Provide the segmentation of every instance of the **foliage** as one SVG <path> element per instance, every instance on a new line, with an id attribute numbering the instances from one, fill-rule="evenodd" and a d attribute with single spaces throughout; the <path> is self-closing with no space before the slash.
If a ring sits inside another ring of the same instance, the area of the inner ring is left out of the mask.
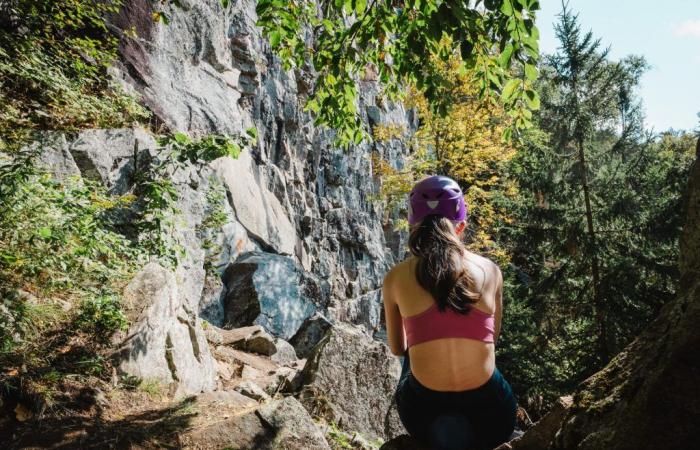
<path id="1" fill-rule="evenodd" d="M 177 208 L 178 192 L 172 180 L 176 173 L 192 165 L 199 167 L 206 163 L 223 156 L 237 158 L 242 148 L 255 145 L 258 131 L 254 128 L 249 128 L 244 133 L 230 136 L 218 135 L 206 135 L 196 140 L 181 132 L 176 132 L 162 136 L 158 140 L 160 146 L 147 167 L 137 174 L 137 191 L 141 204 L 139 210 L 140 217 L 138 221 L 141 243 L 149 252 L 162 258 L 164 263 L 175 266 L 179 258 L 184 257 L 184 249 L 177 240 L 176 219 L 180 211 Z"/>
<path id="2" fill-rule="evenodd" d="M 107 68 L 116 55 L 117 40 L 109 34 L 104 21 L 105 16 L 119 10 L 120 2 L 86 2 L 79 0 L 9 0 L 0 4 L 0 137 L 0 149 L 26 137 L 28 130 L 39 129 L 74 130 L 89 127 L 116 127 L 148 117 L 146 111 L 105 75 Z"/>
<path id="3" fill-rule="evenodd" d="M 371 440 L 356 432 L 348 433 L 341 430 L 337 423 L 332 421 L 327 424 L 326 438 L 332 450 L 353 449 L 365 449 L 368 445 L 372 448 L 379 448 L 384 442 L 380 439 Z"/>
<path id="4" fill-rule="evenodd" d="M 246 129 L 244 134 L 238 134 L 234 136 L 214 135 L 207 135 L 198 140 L 194 140 L 184 133 L 180 132 L 176 132 L 164 136 L 159 140 L 159 144 L 163 147 L 168 147 L 171 157 L 176 161 L 181 164 L 188 162 L 194 164 L 212 161 L 220 157 L 229 156 L 235 159 L 239 156 L 241 149 L 241 145 L 245 146 L 249 146 L 254 144 L 257 137 L 257 129 L 253 127 Z"/>
<path id="5" fill-rule="evenodd" d="M 32 304 L 12 292 L 21 289 L 43 298 L 54 296 L 83 301 L 77 323 L 94 334 L 104 334 L 124 326 L 124 319 L 112 297 L 117 288 L 128 276 L 144 255 L 123 236 L 114 231 L 108 212 L 124 204 L 125 199 L 108 196 L 103 189 L 90 182 L 73 179 L 60 183 L 44 175 L 38 175 L 22 185 L 3 205 L 0 223 L 0 280 L 3 291 L 3 322 L 12 326 L 3 330 L 2 341 L 4 350 L 8 350 L 16 343 L 21 343 L 24 337 L 34 334 L 45 323 L 36 320 L 43 304 Z M 0 172 L 7 176 L 4 165 Z M 45 325 L 53 325 L 54 321 L 49 320 Z M 58 314 L 54 317 L 59 321 L 62 315 Z"/>
<path id="6" fill-rule="evenodd" d="M 85 299 L 80 306 L 79 313 L 75 323 L 82 329 L 87 332 L 98 336 L 109 337 L 114 331 L 121 330 L 125 330 L 127 326 L 127 319 L 121 308 L 120 300 L 118 296 L 112 295 L 102 295 L 104 296 L 93 297 Z"/>
<path id="7" fill-rule="evenodd" d="M 611 62 L 591 33 L 581 33 L 575 16 L 565 9 L 556 30 L 562 46 L 556 55 L 546 58 L 539 87 L 543 105 L 537 117 L 541 130 L 530 130 L 523 140 L 524 144 L 509 165 L 507 175 L 518 182 L 518 196 L 505 200 L 504 206 L 510 213 L 510 221 L 499 224 L 498 240 L 511 251 L 513 265 L 507 270 L 507 306 L 499 364 L 511 375 L 514 386 L 537 404 L 546 404 L 557 396 L 573 389 L 578 383 L 602 367 L 638 333 L 676 293 L 678 241 L 681 224 L 681 194 L 693 156 L 693 136 L 668 132 L 657 138 L 644 131 L 642 111 L 634 91 L 647 64 L 640 58 L 628 57 L 618 62 Z"/>
<path id="8" fill-rule="evenodd" d="M 537 75 L 538 44 L 539 32 L 534 22 L 534 14 L 539 8 L 538 0 L 479 0 L 475 2 L 410 0 L 401 2 L 378 0 L 338 0 L 323 2 L 318 6 L 314 3 L 301 1 L 261 0 L 257 4 L 258 21 L 271 45 L 281 58 L 286 68 L 314 68 L 319 74 L 306 108 L 314 113 L 316 123 L 336 128 L 341 143 L 359 143 L 365 136 L 356 106 L 358 84 L 361 79 L 376 74 L 387 96 L 396 100 L 406 84 L 415 84 L 436 112 L 446 113 L 449 105 L 444 94 L 450 91 L 450 84 L 432 64 L 434 60 L 449 61 L 455 49 L 462 57 L 458 70 L 462 73 L 468 70 L 474 77 L 478 94 L 483 98 L 499 96 L 515 126 L 525 128 L 532 116 L 531 110 L 538 108 L 539 98 L 530 85 Z M 511 70 L 513 63 L 519 68 L 520 77 L 513 77 Z M 445 38 L 452 44 L 449 49 L 442 45 Z"/>
<path id="9" fill-rule="evenodd" d="M 220 252 L 221 246 L 215 242 L 210 235 L 209 230 L 219 230 L 229 221 L 229 217 L 224 206 L 227 202 L 225 186 L 214 176 L 209 179 L 209 187 L 206 194 L 206 204 L 204 217 L 201 224 L 198 228 L 198 232 L 202 233 L 202 246 L 206 253 L 204 267 L 208 274 L 214 275 L 218 273 L 215 265 L 218 261 L 215 260 L 216 255 Z M 203 322 L 205 327 L 207 322 Z"/>
<path id="10" fill-rule="evenodd" d="M 93 182 L 73 177 L 59 182 L 28 165 L 21 165 L 36 155 L 22 154 L 0 164 L 3 201 L 0 207 L 0 363 L 7 370 L 0 375 L 0 382 L 19 385 L 22 390 L 41 399 L 43 406 L 50 405 L 57 386 L 66 374 L 104 375 L 108 363 L 99 353 L 99 349 L 116 330 L 125 328 L 127 323 L 119 302 L 119 295 L 127 281 L 147 258 L 146 253 L 119 232 L 116 222 L 117 212 L 131 204 L 131 197 L 108 195 L 104 188 Z M 21 366 L 20 382 L 15 376 Z"/>
<path id="11" fill-rule="evenodd" d="M 503 131 L 508 127 L 510 120 L 501 107 L 486 102 L 479 97 L 477 84 L 472 72 L 460 73 L 460 55 L 454 54 L 446 63 L 437 57 L 430 60 L 435 70 L 452 89 L 445 93 L 452 105 L 448 113 L 444 116 L 432 110 L 426 97 L 416 89 L 410 90 L 407 105 L 417 109 L 421 125 L 414 135 L 407 138 L 386 126 L 377 133 L 375 139 L 396 138 L 405 139 L 416 150 L 402 170 L 397 171 L 375 155 L 372 166 L 382 179 L 381 196 L 389 201 L 389 207 L 404 206 L 407 195 L 416 180 L 435 173 L 449 175 L 462 186 L 469 209 L 469 246 L 471 250 L 487 253 L 500 261 L 507 260 L 506 254 L 498 247 L 493 238 L 497 222 L 506 220 L 506 212 L 498 206 L 499 197 L 515 195 L 515 186 L 500 176 L 502 166 L 514 156 L 515 150 L 510 144 L 502 140 Z"/>

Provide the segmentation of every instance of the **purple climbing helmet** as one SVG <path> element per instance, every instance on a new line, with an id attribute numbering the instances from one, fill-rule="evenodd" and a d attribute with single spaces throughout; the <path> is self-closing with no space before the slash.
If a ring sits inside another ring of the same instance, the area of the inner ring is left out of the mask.
<path id="1" fill-rule="evenodd" d="M 448 177 L 435 175 L 425 178 L 418 182 L 411 191 L 409 198 L 409 210 L 408 219 L 409 225 L 417 224 L 427 216 L 432 215 L 438 215 L 449 219 L 456 223 L 465 220 L 467 216 L 467 208 L 463 198 L 463 194 L 458 184 L 452 179 Z"/>

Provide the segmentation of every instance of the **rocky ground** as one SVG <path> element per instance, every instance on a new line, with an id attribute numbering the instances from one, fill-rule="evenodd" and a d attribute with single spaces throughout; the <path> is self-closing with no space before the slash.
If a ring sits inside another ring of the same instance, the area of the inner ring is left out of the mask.
<path id="1" fill-rule="evenodd" d="M 267 448 L 303 449 L 354 448 L 377 448 L 383 440 L 402 433 L 391 407 L 391 392 L 398 376 L 398 363 L 381 343 L 375 342 L 357 327 L 341 324 L 331 325 L 318 315 L 306 322 L 293 339 L 302 353 L 308 353 L 307 358 L 298 358 L 294 347 L 286 341 L 268 334 L 261 326 L 255 325 L 226 330 L 207 323 L 202 329 L 204 352 L 210 354 L 215 369 L 212 387 L 205 380 L 206 373 L 202 373 L 199 384 L 210 392 L 187 394 L 184 386 L 185 372 L 176 370 L 170 375 L 174 378 L 169 384 L 152 377 L 146 377 L 130 386 L 125 367 L 115 367 L 112 383 L 96 378 L 86 383 L 76 383 L 72 392 L 69 380 L 64 383 L 66 397 L 72 397 L 63 411 L 50 411 L 43 417 L 34 417 L 25 404 L 16 404 L 13 418 L 5 416 L 0 427 L 10 448 L 59 448 L 63 449 L 110 448 L 262 449 Z M 164 269 L 148 265 L 142 273 L 154 276 Z M 144 280 L 137 276 L 128 289 L 133 289 Z M 325 330 L 317 325 L 324 320 Z"/>

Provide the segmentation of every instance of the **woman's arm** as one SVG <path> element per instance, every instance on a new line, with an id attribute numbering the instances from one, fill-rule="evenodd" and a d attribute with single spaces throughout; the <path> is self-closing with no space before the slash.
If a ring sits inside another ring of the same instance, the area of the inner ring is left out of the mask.
<path id="1" fill-rule="evenodd" d="M 503 309 L 502 293 L 503 285 L 503 280 L 502 273 L 500 269 L 497 265 L 493 265 L 495 266 L 495 309 L 494 344 L 497 343 L 500 333 Z"/>
<path id="2" fill-rule="evenodd" d="M 391 285 L 395 276 L 390 270 L 385 277 L 382 289 L 382 296 L 384 305 L 388 344 L 392 353 L 397 356 L 403 356 L 406 352 L 406 348 L 402 320 L 398 306 L 394 300 Z"/>

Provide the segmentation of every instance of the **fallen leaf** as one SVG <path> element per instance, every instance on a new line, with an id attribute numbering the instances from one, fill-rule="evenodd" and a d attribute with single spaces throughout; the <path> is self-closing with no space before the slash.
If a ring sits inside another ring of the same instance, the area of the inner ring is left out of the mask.
<path id="1" fill-rule="evenodd" d="M 32 415 L 30 410 L 27 407 L 20 403 L 19 402 L 14 410 L 14 411 L 16 415 L 16 419 L 21 422 L 23 422 L 31 418 Z"/>

